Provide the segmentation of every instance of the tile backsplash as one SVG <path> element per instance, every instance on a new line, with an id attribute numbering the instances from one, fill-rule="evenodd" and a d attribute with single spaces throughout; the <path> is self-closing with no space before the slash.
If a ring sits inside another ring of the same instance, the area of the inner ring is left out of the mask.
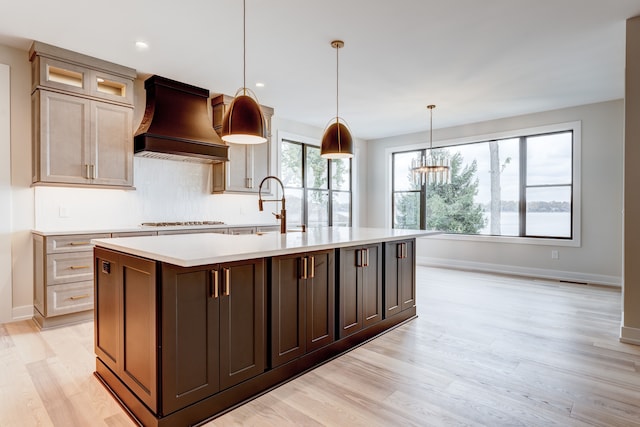
<path id="1" fill-rule="evenodd" d="M 138 226 L 142 222 L 202 220 L 219 220 L 231 224 L 254 223 L 275 223 L 273 216 L 269 212 L 258 212 L 257 195 L 239 195 L 233 194 L 211 195 L 212 178 L 212 169 L 210 165 L 149 158 L 134 157 L 134 182 L 135 190 L 127 190 L 92 188 L 54 187 L 36 187 L 34 192 L 35 214 L 35 230 L 65 230 L 106 229 Z"/>

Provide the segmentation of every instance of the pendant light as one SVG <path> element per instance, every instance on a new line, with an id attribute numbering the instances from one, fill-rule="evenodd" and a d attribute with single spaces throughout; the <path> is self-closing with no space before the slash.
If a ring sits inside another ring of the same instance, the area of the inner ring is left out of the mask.
<path id="1" fill-rule="evenodd" d="M 413 159 L 411 170 L 415 173 L 419 173 L 425 180 L 426 184 L 437 183 L 443 184 L 450 182 L 449 175 L 450 168 L 449 163 L 449 159 L 442 156 L 435 156 L 433 150 L 432 141 L 433 143 L 433 126 L 432 122 L 433 116 L 433 109 L 437 106 L 433 105 L 428 105 L 427 108 L 430 112 L 430 140 L 429 149 L 426 150 L 425 156 L 420 159 Z"/>
<path id="2" fill-rule="evenodd" d="M 331 46 L 336 49 L 336 117 L 330 121 L 324 133 L 321 144 L 321 157 L 329 159 L 353 158 L 353 143 L 351 135 L 345 121 L 339 117 L 338 111 L 338 96 L 339 92 L 338 88 L 339 76 L 338 52 L 340 48 L 344 47 L 344 42 L 340 40 L 335 40 L 331 42 Z"/>
<path id="3" fill-rule="evenodd" d="M 258 102 L 254 93 L 246 87 L 246 0 L 243 0 L 243 87 L 236 92 L 235 97 L 228 107 L 223 120 L 222 129 L 222 139 L 226 142 L 240 144 L 258 144 L 267 142 L 265 120 Z"/>

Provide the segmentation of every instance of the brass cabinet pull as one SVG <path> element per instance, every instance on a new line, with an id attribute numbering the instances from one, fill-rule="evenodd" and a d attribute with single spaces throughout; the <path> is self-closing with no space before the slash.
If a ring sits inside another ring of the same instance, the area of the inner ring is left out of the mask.
<path id="1" fill-rule="evenodd" d="M 363 249 L 364 253 L 364 260 L 363 265 L 364 267 L 368 267 L 369 263 L 369 249 L 367 248 L 368 249 Z"/>
<path id="2" fill-rule="evenodd" d="M 69 245 L 72 246 L 79 246 L 88 245 L 91 243 L 87 241 L 81 241 L 79 242 L 70 242 Z"/>
<path id="3" fill-rule="evenodd" d="M 230 294 L 230 268 L 224 268 L 225 278 L 225 283 L 224 294 L 225 296 L 229 296 Z"/>
<path id="4" fill-rule="evenodd" d="M 77 300 L 89 298 L 92 295 L 88 294 L 84 294 L 84 295 L 71 296 L 70 299 L 73 300 Z"/>
<path id="5" fill-rule="evenodd" d="M 356 267 L 362 267 L 363 265 L 363 250 L 359 249 L 361 250 L 356 250 L 356 255 L 355 259 Z"/>
<path id="6" fill-rule="evenodd" d="M 210 270 L 212 286 L 211 293 L 211 297 L 215 299 L 217 299 L 219 295 L 219 274 L 218 270 Z"/>
<path id="7" fill-rule="evenodd" d="M 87 269 L 91 268 L 92 267 L 88 265 L 84 265 L 76 266 L 75 267 L 74 265 L 70 266 L 71 271 L 72 270 Z"/>
<path id="8" fill-rule="evenodd" d="M 308 277 L 308 259 L 307 257 L 303 257 L 302 260 L 302 272 L 301 279 L 307 279 Z"/>
<path id="9" fill-rule="evenodd" d="M 311 256 L 310 258 L 309 256 L 310 266 L 310 278 L 314 278 L 315 276 L 315 265 L 314 267 L 315 261 L 313 256 Z"/>
<path id="10" fill-rule="evenodd" d="M 96 176 L 95 165 L 93 164 L 90 165 L 91 177 L 92 179 L 96 179 Z"/>
<path id="11" fill-rule="evenodd" d="M 408 250 L 407 249 L 408 245 L 405 241 L 405 243 L 403 243 L 404 253 L 403 258 L 407 258 L 408 254 Z"/>
<path id="12" fill-rule="evenodd" d="M 89 164 L 85 164 L 85 177 L 88 179 L 90 179 L 90 171 L 89 173 L 90 166 Z"/>
<path id="13" fill-rule="evenodd" d="M 402 243 L 398 243 L 397 246 L 397 258 L 399 259 L 403 258 L 403 245 Z"/>

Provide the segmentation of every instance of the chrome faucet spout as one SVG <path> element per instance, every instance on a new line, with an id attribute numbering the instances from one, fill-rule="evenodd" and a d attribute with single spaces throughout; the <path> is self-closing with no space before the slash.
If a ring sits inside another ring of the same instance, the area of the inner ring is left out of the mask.
<path id="1" fill-rule="evenodd" d="M 281 207 L 280 214 L 275 214 L 276 218 L 280 220 L 280 233 L 285 235 L 286 231 L 286 214 L 285 197 L 284 186 L 282 182 L 278 177 L 274 176 L 266 176 L 261 182 L 259 186 L 259 198 L 258 203 L 259 211 L 263 211 L 263 206 L 264 202 L 281 202 Z M 282 190 L 282 198 L 278 200 L 279 199 L 266 200 L 262 199 L 261 193 L 262 187 L 265 181 L 270 179 L 274 179 L 279 183 Z"/>

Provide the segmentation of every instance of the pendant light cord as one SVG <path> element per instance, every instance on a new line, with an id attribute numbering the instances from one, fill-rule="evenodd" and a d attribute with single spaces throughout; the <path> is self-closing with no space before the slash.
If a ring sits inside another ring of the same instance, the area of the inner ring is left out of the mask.
<path id="1" fill-rule="evenodd" d="M 336 46 L 336 123 L 338 123 L 339 115 L 339 103 L 338 99 L 339 95 L 339 46 Z"/>
<path id="2" fill-rule="evenodd" d="M 246 95 L 246 0 L 243 0 L 243 94 Z"/>

